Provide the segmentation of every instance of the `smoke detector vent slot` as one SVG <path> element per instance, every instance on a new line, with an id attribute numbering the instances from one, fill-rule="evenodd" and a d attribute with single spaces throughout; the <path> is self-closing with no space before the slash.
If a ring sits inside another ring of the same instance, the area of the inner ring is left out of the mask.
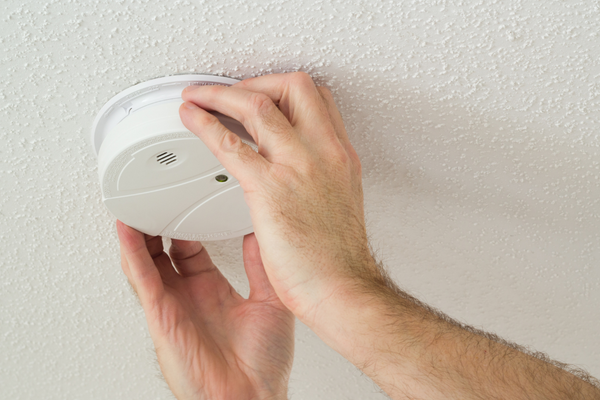
<path id="1" fill-rule="evenodd" d="M 174 153 L 170 152 L 164 152 L 158 155 L 157 156 L 157 162 L 164 165 L 168 165 L 177 161 L 177 157 Z"/>

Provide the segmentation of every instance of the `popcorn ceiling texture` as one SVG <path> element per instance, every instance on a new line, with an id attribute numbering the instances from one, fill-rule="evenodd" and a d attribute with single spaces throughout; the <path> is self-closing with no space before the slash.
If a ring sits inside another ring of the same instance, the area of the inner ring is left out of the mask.
<path id="1" fill-rule="evenodd" d="M 120 269 L 114 221 L 100 202 L 100 190 L 88 135 L 95 114 L 112 95 L 136 82 L 173 73 L 200 72 L 243 78 L 276 72 L 303 70 L 332 89 L 353 143 L 363 162 L 366 209 L 373 246 L 402 287 L 457 319 L 589 370 L 600 377 L 600 202 L 600 4 L 596 1 L 439 0 L 403 1 L 134 1 L 46 1 L 4 0 L 0 17 L 0 132 L 1 138 L 0 257 L 0 392 L 5 399 L 168 399 L 172 396 L 160 376 L 142 312 Z M 291 399 L 385 399 L 375 385 L 298 323 L 296 357 L 290 387 Z M 214 260 L 242 293 L 247 293 L 239 240 L 206 244 Z"/>

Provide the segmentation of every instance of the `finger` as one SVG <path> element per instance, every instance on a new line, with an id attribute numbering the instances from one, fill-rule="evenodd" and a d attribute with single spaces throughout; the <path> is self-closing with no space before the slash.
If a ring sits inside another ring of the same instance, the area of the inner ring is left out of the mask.
<path id="1" fill-rule="evenodd" d="M 163 251 L 163 245 L 160 237 L 153 237 L 145 234 L 146 245 L 150 255 L 153 259 L 161 276 L 161 280 L 168 282 L 179 277 L 176 271 L 175 271 L 169 258 Z M 128 261 L 124 254 L 123 247 L 121 247 L 121 263 L 123 271 L 127 277 L 129 282 L 132 286 L 133 290 L 137 293 L 131 274 Z M 117 220 L 117 224 L 121 223 Z"/>
<path id="2" fill-rule="evenodd" d="M 180 275 L 184 277 L 190 277 L 198 274 L 215 270 L 216 268 L 204 246 L 199 242 L 172 239 L 169 254 Z"/>
<path id="3" fill-rule="evenodd" d="M 321 86 L 317 87 L 317 89 L 322 99 L 322 101 L 327 111 L 331 122 L 341 143 L 346 147 L 351 144 L 350 142 L 340 113 L 336 106 L 331 92 L 328 88 Z"/>
<path id="4" fill-rule="evenodd" d="M 249 184 L 255 176 L 263 176 L 270 163 L 248 145 L 242 142 L 238 136 L 224 127 L 215 116 L 200 108 L 192 102 L 184 102 L 180 107 L 180 116 L 183 124 L 193 133 L 198 136 L 217 158 L 226 169 L 237 178 L 245 192 L 250 189 Z"/>
<path id="5" fill-rule="evenodd" d="M 288 119 L 292 126 L 296 126 L 307 121 L 313 121 L 319 124 L 323 124 L 325 116 L 322 109 L 321 98 L 311 77 L 302 71 L 297 73 L 273 74 L 247 79 L 232 85 L 232 88 L 238 88 L 266 94 L 278 106 L 281 111 Z"/>
<path id="6" fill-rule="evenodd" d="M 168 255 L 164 251 L 162 237 L 156 236 L 144 235 L 148 251 L 154 262 L 164 282 L 170 282 L 180 277 L 179 276 L 172 263 Z"/>
<path id="7" fill-rule="evenodd" d="M 309 75 L 303 72 L 282 74 L 273 74 L 244 80 L 235 84 L 231 88 L 238 88 L 263 93 L 269 96 L 274 103 L 278 105 L 283 114 L 287 117 L 293 127 L 297 128 L 308 141 L 315 147 L 321 149 L 321 153 L 341 144 L 329 114 L 325 101 Z"/>
<path id="8" fill-rule="evenodd" d="M 123 247 L 121 244 L 120 249 L 121 266 L 124 273 L 128 279 L 131 284 L 131 274 L 129 266 L 126 258 L 123 251 Z M 118 219 L 116 223 L 117 229 L 117 233 L 119 228 L 118 226 L 120 222 Z"/>
<path id="9" fill-rule="evenodd" d="M 259 152 L 266 157 L 273 153 L 273 149 L 285 146 L 290 147 L 295 145 L 298 140 L 288 120 L 266 94 L 231 87 L 217 86 L 188 86 L 182 93 L 183 99 L 194 103 L 203 109 L 214 110 L 234 118 L 243 125 L 259 147 Z"/>
<path id="10" fill-rule="evenodd" d="M 245 236 L 243 242 L 243 256 L 244 264 L 250 287 L 250 293 L 249 298 L 259 300 L 275 300 L 279 301 L 274 289 L 269 280 L 265 271 L 260 254 L 260 249 L 254 233 L 252 233 Z"/>
<path id="11" fill-rule="evenodd" d="M 150 307 L 160 301 L 164 293 L 164 285 L 160 274 L 148 250 L 143 234 L 129 227 L 120 221 L 117 221 L 117 230 L 120 241 L 122 254 L 126 261 L 127 269 L 129 273 L 128 277 L 139 297 L 143 308 Z"/>
<path id="12" fill-rule="evenodd" d="M 204 246 L 199 242 L 172 239 L 169 253 L 180 275 L 185 278 L 197 277 L 202 274 L 208 274 L 199 277 L 208 288 L 203 294 L 214 295 L 212 300 L 221 301 L 227 298 L 243 299 L 233 288 L 228 281 L 214 264 Z"/>
<path id="13" fill-rule="evenodd" d="M 122 268 L 124 272 L 128 279 L 128 282 L 133 291 L 133 292 L 138 300 L 139 301 L 140 301 L 138 293 L 134 283 L 133 282 L 130 276 L 129 267 L 126 259 L 123 253 L 122 248 L 121 251 L 121 262 Z"/>
<path id="14" fill-rule="evenodd" d="M 331 92 L 328 88 L 319 86 L 317 89 L 322 97 L 339 140 L 343 146 L 352 161 L 354 167 L 357 174 L 361 176 L 361 164 L 357 153 L 350 141 L 344 125 L 342 117 L 336 105 Z"/>

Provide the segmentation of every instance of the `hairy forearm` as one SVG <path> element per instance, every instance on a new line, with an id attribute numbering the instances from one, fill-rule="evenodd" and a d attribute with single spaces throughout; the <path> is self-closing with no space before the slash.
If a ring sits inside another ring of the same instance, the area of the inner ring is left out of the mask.
<path id="1" fill-rule="evenodd" d="M 358 367 L 394 399 L 533 399 L 600 399 L 598 381 L 583 372 L 549 360 L 540 353 L 530 353 L 524 348 L 507 342 L 495 336 L 458 323 L 413 298 L 396 287 L 379 268 L 371 267 L 372 275 L 344 285 L 324 302 L 315 316 L 313 328 L 323 340 Z"/>

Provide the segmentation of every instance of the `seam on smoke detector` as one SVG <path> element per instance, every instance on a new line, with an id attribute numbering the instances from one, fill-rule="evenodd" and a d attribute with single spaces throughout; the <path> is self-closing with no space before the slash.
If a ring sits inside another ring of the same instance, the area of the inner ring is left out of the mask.
<path id="1" fill-rule="evenodd" d="M 116 177 L 120 174 L 125 165 L 128 163 L 131 158 L 132 154 L 141 149 L 150 145 L 171 139 L 197 137 L 190 132 L 177 132 L 158 136 L 139 142 L 123 150 L 110 165 L 106 173 L 105 173 L 102 185 L 102 191 L 105 198 L 111 197 L 111 193 L 110 182 L 114 182 Z"/>
<path id="2" fill-rule="evenodd" d="M 103 196 L 106 198 L 112 197 L 112 192 L 110 186 L 110 182 L 114 182 L 118 175 L 120 175 L 125 165 L 131 161 L 131 155 L 141 149 L 148 146 L 162 141 L 171 139 L 196 137 L 192 132 L 177 132 L 158 136 L 139 142 L 127 148 L 112 162 L 104 176 L 102 187 Z M 241 139 L 243 143 L 247 144 L 256 152 L 258 152 L 258 146 L 255 144 L 246 140 Z"/>

